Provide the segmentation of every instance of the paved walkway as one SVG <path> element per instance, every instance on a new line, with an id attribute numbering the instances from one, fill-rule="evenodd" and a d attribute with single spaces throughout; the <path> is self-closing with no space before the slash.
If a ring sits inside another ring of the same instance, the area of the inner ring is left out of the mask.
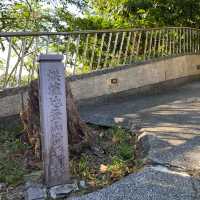
<path id="1" fill-rule="evenodd" d="M 139 130 L 141 134 L 139 138 L 140 145 L 143 152 L 143 156 L 151 163 L 143 169 L 140 173 L 130 175 L 109 187 L 94 193 L 75 199 L 79 200 L 97 200 L 141 200 L 193 200 L 200 199 L 200 183 L 199 179 L 188 175 L 192 173 L 200 172 L 200 82 L 194 82 L 167 92 L 164 94 L 141 97 L 130 97 L 122 99 L 115 99 L 111 102 L 103 105 L 95 106 L 88 108 L 87 107 L 81 108 L 81 114 L 83 119 L 89 122 L 104 125 L 120 125 L 128 128 L 132 130 Z"/>

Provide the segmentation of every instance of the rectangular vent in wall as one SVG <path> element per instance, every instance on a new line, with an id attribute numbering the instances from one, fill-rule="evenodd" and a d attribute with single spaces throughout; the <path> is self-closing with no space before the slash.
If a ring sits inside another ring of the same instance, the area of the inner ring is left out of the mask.
<path id="1" fill-rule="evenodd" d="M 112 78 L 111 80 L 110 78 L 110 83 L 113 84 L 118 84 L 118 79 L 116 78 Z"/>
<path id="2" fill-rule="evenodd" d="M 196 66 L 197 70 L 200 70 L 200 65 L 198 65 Z"/>

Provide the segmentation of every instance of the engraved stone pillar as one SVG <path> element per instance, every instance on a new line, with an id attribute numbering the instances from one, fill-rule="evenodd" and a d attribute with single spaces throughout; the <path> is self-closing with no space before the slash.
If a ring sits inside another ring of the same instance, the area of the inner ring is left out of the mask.
<path id="1" fill-rule="evenodd" d="M 69 182 L 70 177 L 69 170 L 69 164 L 68 141 L 67 116 L 66 106 L 65 81 L 64 64 L 62 63 L 63 55 L 48 54 L 50 55 L 39 55 L 39 62 L 40 63 L 39 70 L 39 84 L 40 106 L 40 115 L 42 138 L 42 151 L 44 167 L 45 183 L 48 187 L 65 184 Z"/>

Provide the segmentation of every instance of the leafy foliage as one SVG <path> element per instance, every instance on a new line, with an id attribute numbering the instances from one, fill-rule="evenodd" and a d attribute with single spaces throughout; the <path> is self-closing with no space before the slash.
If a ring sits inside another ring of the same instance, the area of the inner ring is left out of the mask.
<path id="1" fill-rule="evenodd" d="M 199 15 L 200 7 L 200 2 L 193 0 L 117 0 L 119 1 L 111 0 L 90 0 L 90 4 L 95 12 L 96 15 L 108 20 L 108 21 L 112 21 L 114 27 L 144 27 L 167 26 L 186 26 L 199 27 L 200 19 Z"/>
<path id="2" fill-rule="evenodd" d="M 60 31 L 68 31 L 84 29 L 120 28 L 133 27 L 177 26 L 184 26 L 199 27 L 200 22 L 200 18 L 199 14 L 200 10 L 200 2 L 195 0 L 116 0 L 60 0 L 56 1 L 50 0 L 12 0 L 10 1 L 0 2 L 0 31 L 47 31 L 51 30 Z M 72 11 L 76 9 L 76 14 Z"/>
<path id="3" fill-rule="evenodd" d="M 199 10 L 200 12 L 200 2 L 195 0 L 117 0 L 61 0 L 57 1 L 49 0 L 46 1 L 42 0 L 12 0 L 8 2 L 10 3 L 0 2 L 0 19 L 1 17 L 0 28 L 1 31 L 18 31 L 22 30 L 33 31 L 51 30 L 60 31 L 69 31 L 80 29 L 100 29 L 105 28 L 140 27 L 171 26 L 186 26 L 199 27 L 200 21 Z M 73 13 L 73 9 L 77 10 L 76 14 Z"/>
<path id="4" fill-rule="evenodd" d="M 69 7 L 74 5 L 78 9 L 82 8 L 86 5 L 84 0 L 64 0 L 56 1 L 57 3 L 53 0 L 11 0 L 7 2 L 0 2 L 0 31 L 34 31 L 32 32 L 41 31 L 50 31 L 54 30 L 61 31 L 65 22 L 68 26 L 64 26 L 66 28 L 70 26 L 72 20 L 74 23 L 74 17 L 69 10 Z"/>

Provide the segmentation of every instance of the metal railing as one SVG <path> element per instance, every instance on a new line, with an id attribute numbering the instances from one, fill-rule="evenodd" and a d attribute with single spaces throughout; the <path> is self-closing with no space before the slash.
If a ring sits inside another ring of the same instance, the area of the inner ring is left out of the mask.
<path id="1" fill-rule="evenodd" d="M 102 30 L 98 31 L 87 31 L 67 32 L 51 33 L 47 32 L 35 33 L 0 33 L 0 88 L 2 89 L 10 87 L 15 87 L 27 84 L 32 80 L 37 78 L 37 56 L 41 53 L 58 53 L 64 55 L 64 61 L 66 68 L 66 75 L 80 74 L 112 67 L 122 66 L 168 56 L 196 53 L 200 53 L 200 30 L 186 27 L 171 27 L 167 28 L 139 29 Z"/>

